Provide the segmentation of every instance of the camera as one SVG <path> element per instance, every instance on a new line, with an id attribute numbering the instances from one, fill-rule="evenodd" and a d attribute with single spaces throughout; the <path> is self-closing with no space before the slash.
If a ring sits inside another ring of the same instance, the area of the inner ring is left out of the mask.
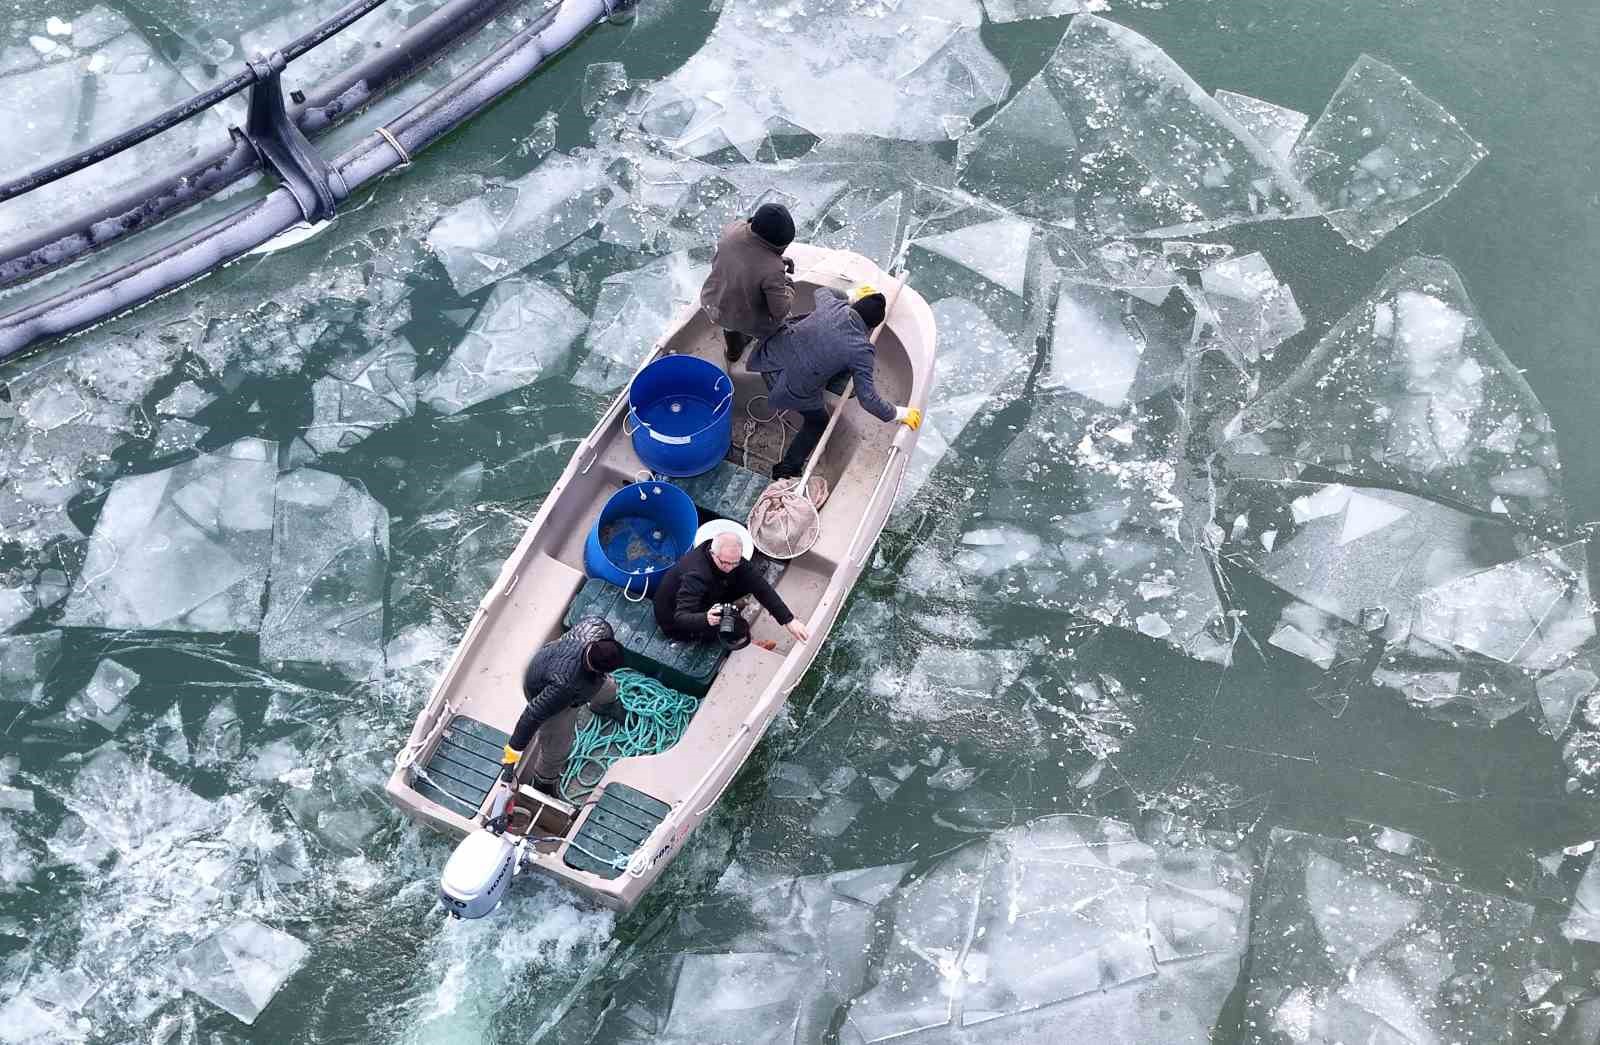
<path id="1" fill-rule="evenodd" d="M 719 640 L 725 645 L 730 646 L 737 641 L 739 616 L 737 607 L 732 603 L 725 603 L 718 606 L 719 613 L 718 634 Z"/>

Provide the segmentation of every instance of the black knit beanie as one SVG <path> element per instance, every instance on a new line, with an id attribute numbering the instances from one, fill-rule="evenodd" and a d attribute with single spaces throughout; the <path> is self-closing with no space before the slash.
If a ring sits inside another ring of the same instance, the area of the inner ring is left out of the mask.
<path id="1" fill-rule="evenodd" d="M 864 296 L 852 304 L 851 308 L 861 317 L 869 331 L 875 328 L 884 321 L 886 310 L 886 300 L 883 294 L 875 292 Z"/>
<path id="2" fill-rule="evenodd" d="M 759 207 L 750 219 L 750 226 L 757 235 L 770 244 L 780 249 L 786 248 L 795 238 L 795 228 L 793 220 L 787 208 L 780 204 L 767 203 Z"/>

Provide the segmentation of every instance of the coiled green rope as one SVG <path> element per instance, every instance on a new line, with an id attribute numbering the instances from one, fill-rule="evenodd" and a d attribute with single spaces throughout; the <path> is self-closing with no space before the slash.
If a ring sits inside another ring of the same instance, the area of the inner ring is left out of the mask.
<path id="1" fill-rule="evenodd" d="M 576 734 L 565 772 L 561 780 L 561 793 L 566 800 L 576 802 L 598 785 L 611 764 L 620 759 L 658 753 L 671 747 L 682 737 L 697 706 L 697 699 L 671 689 L 654 679 L 632 670 L 622 669 L 612 674 L 618 690 L 618 699 L 627 712 L 626 725 L 619 725 L 596 715 Z"/>

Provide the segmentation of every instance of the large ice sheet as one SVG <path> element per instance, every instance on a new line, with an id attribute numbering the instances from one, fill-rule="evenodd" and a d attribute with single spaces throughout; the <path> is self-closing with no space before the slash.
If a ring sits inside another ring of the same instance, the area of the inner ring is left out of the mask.
<path id="1" fill-rule="evenodd" d="M 989 22 L 1004 23 L 1106 10 L 1108 6 L 1107 0 L 983 0 L 985 13 Z"/>
<path id="2" fill-rule="evenodd" d="M 1152 232 L 1211 229 L 1241 222 L 1314 213 L 1314 202 L 1278 155 L 1262 144 L 1151 41 L 1122 26 L 1091 15 L 1079 15 L 1073 22 L 1043 71 L 1002 110 L 962 142 L 962 186 L 1030 216 L 1076 228 L 1097 238 Z"/>
<path id="3" fill-rule="evenodd" d="M 1034 228 L 1030 223 L 1013 216 L 998 216 L 991 220 L 981 221 L 947 232 L 923 236 L 913 241 L 913 245 L 950 260 L 1020 297 L 1024 295 Z"/>
<path id="4" fill-rule="evenodd" d="M 617 988 L 598 1029 L 601 1041 L 654 1041 L 674 1045 L 716 1041 L 805 1043 L 823 1040 L 839 1006 L 862 988 L 874 926 L 884 903 L 909 868 L 904 864 L 785 878 L 753 871 L 737 862 L 726 870 L 711 896 L 681 911 L 675 925 L 652 944 L 652 954 Z"/>
<path id="5" fill-rule="evenodd" d="M 382 663 L 383 611 L 389 544 L 389 517 L 386 509 L 357 485 L 332 474 L 311 469 L 301 469 L 280 477 L 277 486 L 267 610 L 261 625 L 261 658 L 322 664 L 361 679 Z"/>
<path id="6" fill-rule="evenodd" d="M 1289 160 L 1294 147 L 1310 119 L 1306 114 L 1263 100 L 1235 92 L 1219 89 L 1213 93 L 1218 103 L 1231 114 L 1267 149 L 1284 160 Z"/>
<path id="7" fill-rule="evenodd" d="M 421 382 L 417 397 L 442 414 L 450 414 L 536 381 L 563 363 L 571 346 L 587 325 L 588 320 L 561 292 L 537 280 L 507 280 L 495 286 L 483 308 L 442 367 Z"/>
<path id="8" fill-rule="evenodd" d="M 15 176 L 45 165 L 125 131 L 187 97 L 193 90 L 157 47 L 120 14 L 102 5 L 75 15 L 60 33 L 39 32 L 32 47 L 7 49 L 8 60 L 0 70 L 0 123 L 10 131 L 0 139 L 0 168 Z M 82 213 L 155 171 L 175 169 L 207 150 L 228 145 L 227 123 L 216 112 L 204 112 L 142 144 L 65 179 L 0 204 L 0 241 L 16 242 L 28 233 L 38 233 L 67 214 Z"/>
<path id="9" fill-rule="evenodd" d="M 349 449 L 379 429 L 413 413 L 417 398 L 413 377 L 416 365 L 416 352 L 405 338 L 395 338 L 354 359 L 337 363 L 312 385 L 313 419 L 303 435 L 306 441 L 319 455 Z"/>
<path id="10" fill-rule="evenodd" d="M 1209 514 L 1203 488 L 1188 490 L 1193 480 L 1180 452 L 1181 436 L 1166 419 L 1174 409 L 1170 391 L 1151 400 L 1143 409 L 1112 412 L 1090 397 L 1064 391 L 1036 399 L 1029 423 L 996 462 L 984 516 L 986 529 L 994 526 L 997 538 L 955 558 L 972 587 L 967 596 L 986 593 L 1010 603 L 1071 612 L 1112 626 L 1140 631 L 1197 659 L 1226 664 L 1231 656 L 1222 603 L 1212 577 L 1213 540 L 1204 533 Z"/>
<path id="11" fill-rule="evenodd" d="M 90 539 L 86 562 L 60 621 L 68 626 L 213 632 L 254 631 L 259 624 L 272 530 L 276 445 L 257 439 L 242 439 L 220 450 L 166 470 L 122 478 L 114 484 Z"/>
<path id="12" fill-rule="evenodd" d="M 1389 481 L 1480 509 L 1564 524 L 1566 513 L 1560 487 L 1559 462 L 1550 421 L 1534 393 L 1477 316 L 1457 273 L 1443 260 L 1414 256 L 1391 269 L 1372 293 L 1346 315 L 1325 336 L 1285 382 L 1248 406 L 1230 427 L 1229 449 L 1254 453 L 1268 452 L 1366 479 Z"/>
<path id="13" fill-rule="evenodd" d="M 60 658 L 62 632 L 53 630 L 31 634 L 0 636 L 0 702 L 38 703 L 41 699 L 51 671 Z"/>
<path id="14" fill-rule="evenodd" d="M 599 225 L 618 190 L 606 174 L 598 156 L 589 152 L 575 157 L 553 152 L 536 169 L 512 182 L 490 186 L 483 194 L 447 210 L 427 232 L 427 244 L 438 254 L 458 292 L 466 295 L 549 255 Z"/>
<path id="15" fill-rule="evenodd" d="M 1316 196 L 1330 224 L 1351 244 L 1366 251 L 1411 217 L 1444 198 L 1489 151 L 1461 128 L 1454 118 L 1395 69 L 1363 53 L 1352 66 L 1324 110 L 1295 146 L 1292 158 L 1294 169 Z"/>
<path id="16" fill-rule="evenodd" d="M 1595 637 L 1594 608 L 1589 590 L 1586 542 L 1578 542 L 1520 558 L 1431 588 L 1421 593 L 1414 632 L 1425 640 L 1450 645 L 1533 671 L 1559 668 Z"/>
<path id="17" fill-rule="evenodd" d="M 727 0 L 709 41 L 665 82 L 672 90 L 672 119 L 666 119 L 661 104 L 647 109 L 645 126 L 669 140 L 675 149 L 692 156 L 714 156 L 729 149 L 750 160 L 774 131 L 797 128 L 821 138 L 850 134 L 918 141 L 942 141 L 958 135 L 972 115 L 1006 95 L 1010 77 L 979 40 L 979 0 L 925 0 L 912 10 L 885 0 L 822 0 L 806 5 L 773 5 L 763 0 Z"/>
<path id="18" fill-rule="evenodd" d="M 1034 821 L 954 853 L 896 895 L 889 951 L 878 964 L 876 983 L 852 1002 L 839 1040 L 853 1044 L 891 1040 L 996 1042 L 1069 1040 L 1089 1031 L 1102 1041 L 1207 1041 L 1239 973 L 1249 918 L 1250 868 L 1248 857 L 1209 848 L 1143 843 L 1124 822 L 1068 814 Z"/>
<path id="19" fill-rule="evenodd" d="M 7 362 L 0 375 L 10 394 L 10 412 L 15 414 L 0 443 L 0 543 L 15 543 L 32 552 L 56 538 L 79 539 L 82 535 L 64 510 L 72 497 L 96 489 L 108 473 L 109 456 L 131 438 L 148 434 L 148 421 L 139 407 L 144 398 L 178 361 L 183 345 L 178 332 L 155 326 L 125 330 L 114 324 L 79 341 L 38 357 Z"/>
<path id="20" fill-rule="evenodd" d="M 1406 859 L 1344 841 L 1275 828 L 1272 833 L 1262 896 L 1250 935 L 1251 959 L 1245 1021 L 1256 1028 L 1260 1041 L 1274 1045 L 1327 1045 L 1351 1041 L 1404 1043 L 1509 1041 L 1513 1038 L 1522 978 L 1531 958 L 1533 910 L 1529 905 L 1469 890 L 1426 873 Z"/>
<path id="21" fill-rule="evenodd" d="M 575 386 L 603 394 L 613 391 L 627 382 L 680 310 L 696 301 L 709 266 L 694 263 L 685 252 L 654 260 L 641 268 L 607 278 L 603 284 L 585 340 L 589 353 L 572 378 Z"/>
<path id="22" fill-rule="evenodd" d="M 1005 333 L 978 304 L 959 298 L 943 298 L 931 304 L 941 337 L 941 348 L 935 360 L 934 380 L 918 442 L 907 468 L 900 495 L 904 503 L 913 499 L 943 455 L 981 410 L 998 406 L 1019 390 L 1028 368 L 1032 353 Z"/>
<path id="23" fill-rule="evenodd" d="M 1219 334 L 1244 364 L 1253 363 L 1305 328 L 1305 322 L 1290 287 L 1277 279 L 1266 260 L 1259 252 L 1220 260 L 1200 271 L 1202 299 Z"/>
<path id="24" fill-rule="evenodd" d="M 1144 400 L 1171 386 L 1181 378 L 1189 330 L 1170 314 L 1127 292 L 1068 281 L 1062 284 L 1055 310 L 1049 367 L 1041 379 L 1042 387 L 1066 389 L 1114 410 Z"/>
<path id="25" fill-rule="evenodd" d="M 243 920 L 197 944 L 179 957 L 178 968 L 188 989 L 228 1012 L 245 1024 L 253 1024 L 281 988 L 307 958 L 310 948 L 295 937 L 254 920 Z"/>

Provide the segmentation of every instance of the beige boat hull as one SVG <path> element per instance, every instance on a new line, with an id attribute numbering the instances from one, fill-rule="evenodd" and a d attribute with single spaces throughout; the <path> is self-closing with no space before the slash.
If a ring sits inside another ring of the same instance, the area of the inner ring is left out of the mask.
<path id="1" fill-rule="evenodd" d="M 791 561 L 776 585 L 781 596 L 811 631 L 810 642 L 798 644 L 765 613 L 753 625 L 754 636 L 776 642 L 773 652 L 752 645 L 729 656 L 680 741 L 666 752 L 614 762 L 594 793 L 612 783 L 626 784 L 671 806 L 662 823 L 642 842 L 625 871 L 612 880 L 567 865 L 563 857 L 589 811 L 551 802 L 540 821 L 547 826 L 574 817 L 561 845 L 545 844 L 533 859 L 536 868 L 609 907 L 627 910 L 640 900 L 720 798 L 816 657 L 889 516 L 918 434 L 902 425 L 882 423 L 848 403 L 816 469 L 834 488 L 821 513 L 822 537 L 809 552 Z M 414 767 L 426 764 L 452 716 L 462 714 L 509 733 L 525 704 L 520 682 L 526 662 L 539 646 L 559 636 L 566 608 L 584 580 L 583 542 L 603 502 L 642 468 L 622 427 L 627 408 L 625 388 L 577 449 L 478 609 L 418 718 L 385 789 L 411 818 L 459 837 L 476 829 L 478 820 L 436 803 L 414 788 Z M 924 408 L 933 380 L 936 333 L 932 310 L 909 285 L 899 296 L 877 342 L 877 383 L 881 396 L 890 401 Z M 797 312 L 809 309 L 811 292 L 820 285 L 842 288 L 865 281 L 891 294 L 895 280 L 861 255 L 796 244 L 787 251 L 796 264 Z M 642 366 L 666 353 L 694 354 L 724 365 L 720 334 L 696 307 L 682 311 Z M 735 426 L 743 423 L 745 403 L 766 390 L 758 377 L 735 365 Z"/>

